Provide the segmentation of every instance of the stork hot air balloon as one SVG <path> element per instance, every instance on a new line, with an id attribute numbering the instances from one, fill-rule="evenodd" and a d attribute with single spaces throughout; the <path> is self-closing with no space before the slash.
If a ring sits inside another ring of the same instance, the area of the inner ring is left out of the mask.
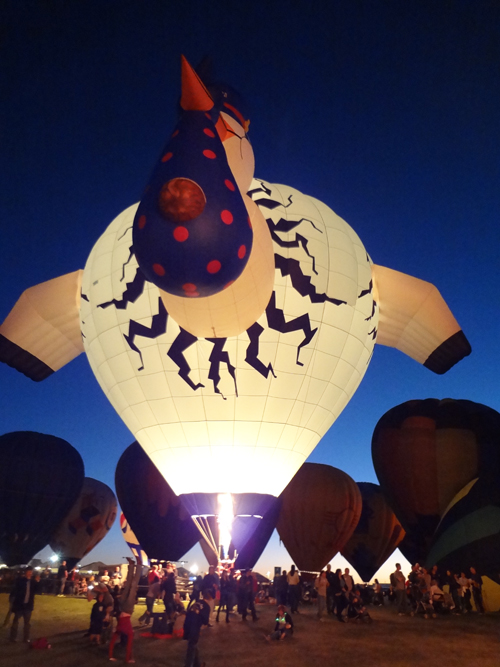
<path id="1" fill-rule="evenodd" d="M 53 551 L 66 561 L 68 572 L 105 537 L 115 521 L 117 513 L 117 502 L 113 491 L 105 484 L 95 479 L 86 477 L 78 499 L 51 537 L 49 544 Z"/>
<path id="2" fill-rule="evenodd" d="M 133 553 L 134 558 L 141 560 L 143 565 L 149 567 L 150 563 L 147 555 L 139 543 L 134 533 L 130 527 L 122 511 L 120 515 L 120 526 L 123 537 L 127 545 Z"/>
<path id="3" fill-rule="evenodd" d="M 84 466 L 80 454 L 66 441 L 55 436 L 32 432 L 12 432 L 0 436 L 1 463 L 0 468 L 0 558 L 9 566 L 28 563 L 35 554 L 47 545 L 52 534 L 78 498 L 84 479 Z"/>
<path id="4" fill-rule="evenodd" d="M 369 582 L 378 570 L 394 551 L 404 537 L 405 532 L 386 500 L 380 487 L 372 483 L 363 482 L 357 484 L 362 498 L 362 509 L 359 521 L 352 535 L 341 550 L 341 554 L 357 571 L 364 582 Z"/>
<path id="5" fill-rule="evenodd" d="M 435 532 L 427 559 L 430 566 L 437 565 L 455 572 L 468 572 L 471 565 L 479 572 L 500 583 L 500 487 L 498 475 L 489 475 L 483 478 L 476 478 L 469 483 L 455 496 L 446 510 Z"/>
<path id="6" fill-rule="evenodd" d="M 0 359 L 39 381 L 85 350 L 97 380 L 113 406 L 193 517 L 207 517 L 218 504 L 214 499 L 232 494 L 233 516 L 238 494 L 249 494 L 244 503 L 254 518 L 262 511 L 264 499 L 269 508 L 344 408 L 364 376 L 376 342 L 400 349 L 435 372 L 443 373 L 470 352 L 470 345 L 436 288 L 424 281 L 373 264 L 356 233 L 325 204 L 288 187 L 254 180 L 254 158 L 247 134 L 249 122 L 244 103 L 231 87 L 201 77 L 182 59 L 181 117 L 159 158 L 140 204 L 128 207 L 110 224 L 94 247 L 84 269 L 26 290 L 0 328 Z"/>
<path id="7" fill-rule="evenodd" d="M 435 530 L 444 511 L 455 495 L 470 481 L 477 476 L 500 470 L 500 414 L 486 406 L 466 400 L 438 399 L 411 400 L 390 410 L 377 422 L 372 439 L 372 453 L 375 470 L 383 491 L 396 515 L 408 533 L 399 548 L 411 562 L 424 562 Z"/>
<path id="8" fill-rule="evenodd" d="M 361 495 L 357 485 L 346 473 L 329 465 L 305 463 L 296 474 L 281 495 L 282 505 L 277 527 L 281 539 L 299 570 L 314 572 L 321 571 L 350 538 L 360 518 L 362 507 Z"/>
<path id="9" fill-rule="evenodd" d="M 124 451 L 117 465 L 115 476 L 115 485 L 118 498 L 124 514 L 141 547 L 147 554 L 150 559 L 177 561 L 199 541 L 199 531 L 175 494 L 139 444 L 135 442 Z"/>

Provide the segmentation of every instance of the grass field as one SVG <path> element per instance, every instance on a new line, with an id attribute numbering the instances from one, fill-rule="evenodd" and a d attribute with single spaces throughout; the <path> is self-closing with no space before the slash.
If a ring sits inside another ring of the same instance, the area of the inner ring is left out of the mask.
<path id="1" fill-rule="evenodd" d="M 283 642 L 266 642 L 263 635 L 273 629 L 275 608 L 261 604 L 257 609 L 260 617 L 258 622 L 243 622 L 234 614 L 229 625 L 224 622 L 203 630 L 199 645 L 201 658 L 207 662 L 207 667 L 255 667 L 271 665 L 275 667 L 373 667 L 377 666 L 402 667 L 421 665 L 428 667 L 498 667 L 500 663 L 500 614 L 453 616 L 426 620 L 422 618 L 398 617 L 393 608 L 371 608 L 372 625 L 341 624 L 330 616 L 321 623 L 316 620 L 314 607 L 301 608 L 301 614 L 295 617 L 295 636 Z M 24 643 L 11 644 L 8 640 L 8 630 L 3 628 L 0 640 L 0 667 L 96 667 L 107 662 L 107 647 L 90 646 L 82 634 L 87 629 L 91 606 L 86 600 L 40 596 L 36 598 L 32 621 L 32 639 L 47 636 L 52 645 L 52 650 L 30 650 Z M 137 629 L 134 644 L 134 656 L 137 664 L 152 667 L 183 667 L 187 642 L 180 640 L 160 640 L 141 637 Z M 0 618 L 3 622 L 7 609 L 7 595 L 0 595 Z M 115 652 L 119 664 L 124 664 L 124 650 L 117 645 Z M 143 612 L 144 605 L 136 605 L 135 619 Z M 23 635 L 21 620 L 19 638 Z"/>

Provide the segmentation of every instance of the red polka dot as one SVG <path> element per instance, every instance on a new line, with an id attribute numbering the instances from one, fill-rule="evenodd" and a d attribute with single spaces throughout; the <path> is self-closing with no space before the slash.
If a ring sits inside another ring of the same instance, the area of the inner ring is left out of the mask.
<path id="1" fill-rule="evenodd" d="M 153 270 L 158 276 L 162 277 L 164 276 L 166 272 L 164 268 L 161 264 L 155 263 L 152 268 L 153 268 Z"/>
<path id="2" fill-rule="evenodd" d="M 223 210 L 221 213 L 221 220 L 227 225 L 231 224 L 233 221 L 233 216 L 229 210 Z"/>
<path id="3" fill-rule="evenodd" d="M 242 259 L 245 257 L 246 253 L 246 246 L 242 244 L 238 250 L 238 256 L 241 260 Z"/>
<path id="4" fill-rule="evenodd" d="M 210 113 L 206 112 L 205 115 L 207 118 L 211 120 L 211 116 Z"/>
<path id="5" fill-rule="evenodd" d="M 170 160 L 173 156 L 173 154 L 172 152 L 167 152 L 162 158 L 161 160 L 162 162 L 166 162 Z"/>
<path id="6" fill-rule="evenodd" d="M 138 222 L 138 227 L 139 229 L 143 229 L 145 227 L 146 223 L 146 217 L 145 215 L 141 215 Z"/>
<path id="7" fill-rule="evenodd" d="M 252 229 L 252 225 L 250 217 L 248 215 L 247 222 L 248 220 L 248 224 L 250 228 L 251 229 Z"/>
<path id="8" fill-rule="evenodd" d="M 182 287 L 185 293 L 185 296 L 190 297 L 198 297 L 199 295 L 196 285 L 195 285 L 191 283 L 187 283 L 182 286 Z"/>
<path id="9" fill-rule="evenodd" d="M 186 228 L 182 226 L 179 226 L 174 229 L 173 235 L 175 240 L 179 242 L 183 242 L 186 241 L 189 236 L 189 232 Z"/>
<path id="10" fill-rule="evenodd" d="M 178 135 L 179 134 L 179 130 L 177 130 L 179 129 L 175 130 L 171 136 L 174 137 Z"/>
<path id="11" fill-rule="evenodd" d="M 207 270 L 210 274 L 214 274 L 218 272 L 221 268 L 221 264 L 220 261 L 216 260 L 211 260 L 207 265 Z"/>
<path id="12" fill-rule="evenodd" d="M 227 178 L 224 182 L 224 183 L 229 190 L 231 191 L 235 191 L 235 185 L 228 179 Z"/>
<path id="13" fill-rule="evenodd" d="M 207 128 L 206 127 L 203 131 L 206 135 L 212 138 L 216 137 L 215 136 L 214 132 L 211 130 Z"/>
<path id="14" fill-rule="evenodd" d="M 209 150 L 204 150 L 203 153 L 204 156 L 210 159 L 214 159 L 216 158 L 216 154 L 213 151 Z"/>
<path id="15" fill-rule="evenodd" d="M 227 283 L 223 288 L 223 290 L 224 290 L 230 287 L 235 281 L 231 281 Z"/>

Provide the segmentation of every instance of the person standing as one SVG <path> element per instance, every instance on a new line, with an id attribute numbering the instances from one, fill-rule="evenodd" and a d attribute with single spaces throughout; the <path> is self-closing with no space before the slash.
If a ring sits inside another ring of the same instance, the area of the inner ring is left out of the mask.
<path id="1" fill-rule="evenodd" d="M 299 613 L 298 608 L 299 601 L 300 597 L 300 578 L 298 573 L 293 563 L 287 576 L 288 589 L 289 593 L 291 613 Z"/>
<path id="2" fill-rule="evenodd" d="M 242 620 L 246 620 L 247 611 L 250 611 L 253 621 L 257 621 L 258 619 L 255 608 L 255 597 L 257 586 L 256 580 L 254 577 L 251 569 L 247 569 L 245 576 L 245 585 L 244 583 L 245 599 L 244 612 L 242 616 Z"/>
<path id="3" fill-rule="evenodd" d="M 329 587 L 329 583 L 327 579 L 326 573 L 327 572 L 323 570 L 319 575 L 315 582 L 315 589 L 317 590 L 318 596 L 317 600 L 318 604 L 318 610 L 317 615 L 319 620 L 322 621 L 323 619 L 323 613 L 326 609 L 326 605 L 327 591 Z"/>
<path id="4" fill-rule="evenodd" d="M 64 594 L 65 586 L 68 574 L 66 566 L 66 562 L 64 559 L 58 569 L 57 576 L 56 595 L 61 598 Z"/>
<path id="5" fill-rule="evenodd" d="M 344 591 L 345 583 L 342 577 L 342 573 L 340 568 L 336 570 L 332 579 L 331 588 L 332 588 L 334 604 L 336 611 L 336 615 L 339 622 L 345 622 L 342 613 L 347 603 L 346 596 L 345 598 Z"/>
<path id="6" fill-rule="evenodd" d="M 470 567 L 470 579 L 472 586 L 472 593 L 476 609 L 479 613 L 484 614 L 485 612 L 483 602 L 482 591 L 482 587 L 483 583 L 481 575 L 479 575 L 474 567 Z"/>
<path id="7" fill-rule="evenodd" d="M 99 582 L 104 584 L 107 586 L 108 586 L 110 581 L 110 577 L 107 569 L 105 569 L 102 574 L 99 578 Z"/>
<path id="8" fill-rule="evenodd" d="M 205 591 L 203 595 L 203 603 L 196 602 L 192 605 L 185 618 L 183 630 L 183 639 L 188 641 L 188 645 L 185 662 L 185 667 L 200 667 L 200 662 L 199 658 L 198 645 L 201 627 L 209 624 L 210 609 L 208 597 L 210 597 L 210 593 Z"/>
<path id="9" fill-rule="evenodd" d="M 464 614 L 472 611 L 471 598 L 471 583 L 470 579 L 466 577 L 464 572 L 461 572 L 461 576 L 457 579 L 461 587 L 461 592 L 463 603 L 463 612 Z"/>
<path id="10" fill-rule="evenodd" d="M 286 570 L 283 570 L 282 574 L 275 578 L 275 586 L 276 600 L 278 605 L 286 606 L 288 597 L 288 589 L 287 574 Z"/>
<path id="11" fill-rule="evenodd" d="M 208 575 L 207 573 L 203 579 L 202 586 L 202 593 L 206 591 L 208 592 L 210 596 L 207 600 L 210 607 L 210 619 L 214 610 L 216 597 L 218 591 L 220 587 L 220 581 L 219 576 L 216 574 L 215 567 L 216 566 L 210 565 Z M 212 624 L 209 622 L 209 628 Z"/>
<path id="12" fill-rule="evenodd" d="M 23 617 L 24 626 L 23 630 L 24 632 L 23 637 L 24 641 L 29 643 L 30 639 L 30 623 L 31 617 L 34 607 L 34 596 L 39 593 L 40 582 L 40 577 L 38 574 L 33 580 L 33 568 L 29 565 L 24 571 L 23 575 L 17 579 L 14 585 L 12 601 L 12 610 L 14 617 L 10 631 L 10 642 L 17 642 L 17 635 L 19 619 Z"/>
<path id="13" fill-rule="evenodd" d="M 326 573 L 326 577 L 329 584 L 327 591 L 327 601 L 326 599 L 327 606 L 327 610 L 328 614 L 333 614 L 335 605 L 334 594 L 334 588 L 333 590 L 335 574 L 332 570 L 330 562 L 328 563 Z"/>
<path id="14" fill-rule="evenodd" d="M 226 623 L 229 623 L 230 601 L 230 589 L 231 585 L 230 576 L 227 570 L 223 570 L 220 580 L 220 596 L 217 614 L 216 621 L 219 622 L 219 616 L 222 608 L 226 613 Z"/>
<path id="15" fill-rule="evenodd" d="M 454 609 L 452 609 L 455 614 L 462 613 L 462 606 L 461 587 L 458 581 L 458 576 L 447 569 L 445 583 L 447 583 L 449 587 L 449 591 L 451 595 L 453 601 Z"/>
<path id="16" fill-rule="evenodd" d="M 121 574 L 121 570 L 120 566 L 116 566 L 114 571 L 111 577 L 111 585 L 114 589 L 115 586 L 120 586 L 122 577 Z"/>
<path id="17" fill-rule="evenodd" d="M 343 579 L 345 583 L 345 593 L 348 599 L 354 587 L 354 583 L 353 578 L 350 574 L 350 572 L 349 568 L 345 568 L 344 572 Z"/>
<path id="18" fill-rule="evenodd" d="M 396 596 L 396 603 L 399 616 L 405 615 L 407 610 L 408 603 L 406 589 L 406 580 L 405 576 L 402 572 L 400 563 L 396 563 L 396 570 L 390 576 L 390 581 Z"/>

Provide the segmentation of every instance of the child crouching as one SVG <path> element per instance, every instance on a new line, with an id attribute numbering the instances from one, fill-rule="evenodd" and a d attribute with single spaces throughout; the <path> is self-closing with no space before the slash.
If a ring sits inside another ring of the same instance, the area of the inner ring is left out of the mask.
<path id="1" fill-rule="evenodd" d="M 266 640 L 284 640 L 287 635 L 293 635 L 293 620 L 290 614 L 286 610 L 285 605 L 279 605 L 277 611 L 276 622 L 274 631 L 270 635 L 266 636 Z"/>

